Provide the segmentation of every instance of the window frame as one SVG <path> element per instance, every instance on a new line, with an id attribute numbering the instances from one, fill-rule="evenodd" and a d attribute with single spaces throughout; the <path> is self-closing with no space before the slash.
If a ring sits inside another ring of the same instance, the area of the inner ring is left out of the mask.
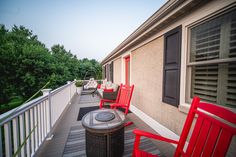
<path id="1" fill-rule="evenodd" d="M 191 98 L 191 91 L 192 73 L 192 69 L 191 67 L 198 65 L 208 65 L 225 63 L 229 63 L 236 62 L 236 58 L 222 58 L 210 60 L 203 61 L 193 62 L 190 61 L 191 51 L 191 31 L 192 29 L 201 25 L 205 23 L 215 19 L 232 11 L 236 11 L 236 7 L 233 7 L 227 10 L 224 10 L 220 12 L 216 12 L 212 15 L 209 16 L 211 17 L 201 19 L 187 26 L 186 27 L 186 31 L 187 35 L 186 36 L 187 40 L 186 51 L 187 49 L 186 56 L 186 65 L 184 65 L 186 69 L 186 73 L 185 78 L 186 79 L 185 86 L 185 98 L 184 100 L 185 104 L 191 105 L 189 104 L 191 103 L 193 98 Z M 227 106 L 219 105 L 222 107 L 223 107 L 233 110 L 235 109 Z M 187 105 L 183 105 L 181 106 L 185 106 Z"/>

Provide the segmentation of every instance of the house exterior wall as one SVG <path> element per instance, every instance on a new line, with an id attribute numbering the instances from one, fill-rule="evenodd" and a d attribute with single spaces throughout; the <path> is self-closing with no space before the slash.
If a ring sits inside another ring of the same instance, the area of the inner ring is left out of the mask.
<path id="1" fill-rule="evenodd" d="M 131 104 L 143 112 L 151 118 L 177 134 L 180 135 L 186 116 L 187 111 L 188 113 L 189 104 L 186 102 L 187 82 L 186 78 L 187 72 L 188 44 L 188 32 L 189 28 L 207 18 L 212 16 L 218 13 L 216 12 L 227 6 L 235 0 L 229 0 L 225 1 L 219 0 L 215 0 L 209 2 L 197 9 L 190 13 L 186 13 L 182 18 L 177 20 L 173 23 L 167 26 L 155 34 L 150 38 L 138 45 L 132 48 L 125 53 L 130 52 L 131 60 L 131 83 L 135 85 L 134 92 Z M 182 25 L 182 34 L 181 57 L 181 64 L 180 97 L 180 103 L 179 107 L 175 107 L 171 105 L 162 102 L 163 74 L 163 66 L 164 44 L 164 34 L 169 31 L 180 25 Z M 121 79 L 124 74 L 124 69 L 122 72 L 122 66 L 124 66 L 121 58 L 114 60 L 114 79 L 115 83 L 125 82 Z"/>
<path id="2" fill-rule="evenodd" d="M 119 84 L 121 83 L 121 58 L 117 58 L 119 59 L 114 60 L 113 65 L 114 66 L 113 69 L 114 72 L 113 73 L 114 83 Z"/>
<path id="3" fill-rule="evenodd" d="M 131 65 L 133 70 L 131 71 L 132 77 L 132 83 L 136 86 L 133 94 L 132 103 L 134 106 L 141 110 L 149 116 L 174 132 L 180 134 L 182 130 L 182 126 L 185 120 L 185 114 L 178 111 L 178 108 L 164 103 L 162 101 L 162 93 L 163 71 L 163 63 L 164 37 L 162 36 L 135 50 L 131 54 L 132 60 Z"/>
<path id="4" fill-rule="evenodd" d="M 154 36 L 156 37 L 151 39 L 142 45 L 132 49 L 131 52 L 131 57 L 132 59 L 131 66 L 133 70 L 131 72 L 132 78 L 132 82 L 135 86 L 134 94 L 132 100 L 132 104 L 146 114 L 166 127 L 179 135 L 182 131 L 183 124 L 184 124 L 189 105 L 186 102 L 186 80 L 187 70 L 186 65 L 188 53 L 187 45 L 188 41 L 188 29 L 192 24 L 206 16 L 210 15 L 233 2 L 231 1 L 223 1 L 217 0 L 208 3 L 190 14 L 188 14 L 174 23 L 163 29 Z M 162 102 L 163 82 L 163 66 L 164 44 L 164 34 L 180 25 L 182 25 L 182 34 L 181 57 L 181 69 L 180 100 L 180 104 L 179 108 L 170 105 Z"/>

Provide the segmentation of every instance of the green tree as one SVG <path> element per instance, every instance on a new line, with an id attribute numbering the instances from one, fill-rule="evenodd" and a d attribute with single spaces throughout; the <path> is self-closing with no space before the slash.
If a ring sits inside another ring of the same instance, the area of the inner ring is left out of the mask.
<path id="1" fill-rule="evenodd" d="M 97 79 L 101 78 L 101 66 L 96 60 L 92 59 L 93 60 L 84 59 L 80 60 L 74 55 L 69 51 L 66 50 L 63 45 L 56 45 L 52 46 L 50 50 L 45 47 L 45 44 L 39 41 L 37 36 L 33 34 L 33 32 L 22 26 L 13 26 L 12 30 L 7 30 L 4 25 L 0 25 L 0 89 L 1 87 L 0 94 L 0 113 L 4 112 L 3 107 L 4 105 L 7 110 L 20 104 L 29 98 L 48 82 L 50 79 L 50 83 L 48 87 L 54 89 L 66 83 L 66 81 L 72 80 L 76 78 L 81 80 L 87 73 L 89 77 L 93 76 Z M 92 75 L 91 71 L 95 72 Z"/>

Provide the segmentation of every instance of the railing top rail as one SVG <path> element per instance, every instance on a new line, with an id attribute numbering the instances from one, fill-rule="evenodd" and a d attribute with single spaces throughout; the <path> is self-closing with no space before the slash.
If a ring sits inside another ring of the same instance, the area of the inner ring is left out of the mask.
<path id="1" fill-rule="evenodd" d="M 77 81 L 73 81 L 69 84 L 66 84 L 52 91 L 51 90 L 51 95 L 55 95 L 57 93 L 61 91 L 68 86 L 76 82 Z"/>
<path id="2" fill-rule="evenodd" d="M 18 116 L 28 110 L 42 102 L 48 98 L 48 95 L 44 95 L 46 96 L 41 96 L 30 101 L 24 104 L 20 105 L 20 106 L 9 111 L 5 113 L 0 115 L 0 126 L 1 126 L 7 122 Z M 65 88 L 69 86 L 74 83 L 76 82 L 74 81 L 70 82 L 72 83 L 66 84 L 56 89 L 51 92 L 51 95 L 55 95 L 57 93 L 61 91 Z"/>

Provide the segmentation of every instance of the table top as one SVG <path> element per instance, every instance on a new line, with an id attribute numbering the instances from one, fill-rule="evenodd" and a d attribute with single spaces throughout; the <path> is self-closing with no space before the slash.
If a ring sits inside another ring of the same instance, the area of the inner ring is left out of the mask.
<path id="1" fill-rule="evenodd" d="M 95 131 L 107 130 L 107 131 L 122 127 L 120 126 L 123 126 L 125 118 L 125 114 L 122 112 L 118 110 L 114 109 L 97 109 L 99 110 L 92 111 L 88 113 L 83 117 L 82 121 L 82 125 L 87 129 L 89 129 Z"/>

